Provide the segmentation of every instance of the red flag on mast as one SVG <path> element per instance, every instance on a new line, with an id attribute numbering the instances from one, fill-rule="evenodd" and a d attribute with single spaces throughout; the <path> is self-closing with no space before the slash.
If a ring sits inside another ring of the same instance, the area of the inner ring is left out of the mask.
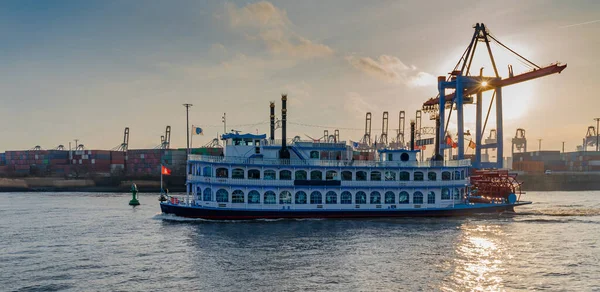
<path id="1" fill-rule="evenodd" d="M 171 170 L 166 167 L 161 165 L 161 174 L 164 175 L 171 175 Z"/>

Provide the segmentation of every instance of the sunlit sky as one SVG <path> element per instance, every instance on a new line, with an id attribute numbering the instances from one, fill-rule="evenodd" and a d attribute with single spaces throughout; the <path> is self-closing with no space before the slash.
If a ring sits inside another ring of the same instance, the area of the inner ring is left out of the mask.
<path id="1" fill-rule="evenodd" d="M 37 145 L 50 149 L 77 139 L 89 149 L 109 149 L 121 143 L 123 127 L 131 128 L 130 148 L 152 148 L 158 145 L 167 124 L 172 127 L 172 147 L 185 147 L 185 102 L 194 104 L 190 111 L 190 124 L 201 126 L 206 135 L 193 137 L 194 146 L 203 145 L 224 131 L 220 116 L 227 112 L 228 130 L 268 133 L 268 101 L 276 101 L 279 113 L 281 92 L 289 95 L 289 131 L 292 135 L 319 137 L 325 128 L 331 132 L 339 127 L 342 140 L 361 140 L 366 112 L 373 112 L 373 136 L 380 134 L 382 111 L 390 111 L 390 135 L 394 137 L 400 110 L 405 110 L 410 120 L 423 102 L 437 93 L 436 77 L 451 71 L 470 40 L 475 22 L 483 22 L 500 41 L 539 65 L 546 65 L 558 61 L 569 64 L 564 73 L 504 88 L 505 142 L 510 155 L 510 140 L 518 127 L 526 129 L 530 150 L 537 150 L 537 139 L 542 138 L 542 148 L 559 150 L 563 140 L 569 152 L 579 145 L 593 119 L 600 116 L 600 84 L 600 1 L 276 1 L 270 2 L 168 1 L 4 1 L 0 10 L 0 81 L 2 96 L 0 111 L 0 151 L 26 149 Z M 529 69 L 497 46 L 493 47 L 501 76 L 507 77 L 507 66 L 512 63 L 516 74 Z M 474 129 L 474 105 L 466 109 L 466 128 Z M 493 75 L 489 64 L 473 64 L 473 68 L 484 67 L 485 75 Z M 434 125 L 425 114 L 424 126 Z M 483 63 L 485 51 L 478 50 Z"/>

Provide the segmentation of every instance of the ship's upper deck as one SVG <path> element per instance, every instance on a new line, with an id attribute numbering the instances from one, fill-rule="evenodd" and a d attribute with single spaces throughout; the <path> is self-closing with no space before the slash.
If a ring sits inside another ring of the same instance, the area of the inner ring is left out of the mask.
<path id="1" fill-rule="evenodd" d="M 220 164 L 249 165 L 285 166 L 310 166 L 333 167 L 357 167 L 380 168 L 391 168 L 395 167 L 404 168 L 421 168 L 444 167 L 467 167 L 471 165 L 469 159 L 462 160 L 440 161 L 427 161 L 423 162 L 415 161 L 384 161 L 344 160 L 327 160 L 305 159 L 280 159 L 258 158 L 236 157 L 202 156 L 204 155 L 189 155 L 189 161 L 193 163 L 196 162 L 204 162 Z"/>

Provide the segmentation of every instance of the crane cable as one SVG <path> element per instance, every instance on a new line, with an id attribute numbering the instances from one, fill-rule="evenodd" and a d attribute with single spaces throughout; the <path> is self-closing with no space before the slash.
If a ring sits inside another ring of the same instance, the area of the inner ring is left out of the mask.
<path id="1" fill-rule="evenodd" d="M 528 63 L 532 65 L 538 69 L 541 69 L 541 67 L 527 59 L 505 45 L 496 39 L 492 34 L 488 32 L 488 36 L 501 46 L 508 50 L 514 54 L 521 58 Z"/>

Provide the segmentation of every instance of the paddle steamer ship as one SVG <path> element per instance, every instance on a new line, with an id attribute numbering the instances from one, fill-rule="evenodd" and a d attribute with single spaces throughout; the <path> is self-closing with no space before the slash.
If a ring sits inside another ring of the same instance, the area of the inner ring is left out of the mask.
<path id="1" fill-rule="evenodd" d="M 269 139 L 264 135 L 232 133 L 221 135 L 225 145 L 223 156 L 188 155 L 187 199 L 162 201 L 160 205 L 163 213 L 192 218 L 230 220 L 268 218 L 349 218 L 382 217 L 451 216 L 512 211 L 515 206 L 531 203 L 520 201 L 518 182 L 505 171 L 473 171 L 474 175 L 470 176 L 471 166 L 470 160 L 433 161 L 419 162 L 417 158 L 418 150 L 410 149 L 376 149 L 372 160 L 353 160 L 354 147 L 343 141 L 302 141 L 296 138 L 288 141 L 286 137 L 287 98 L 284 94 L 282 98 L 282 140 L 274 140 L 274 104 L 271 103 L 271 131 Z M 414 145 L 414 125 L 411 125 L 411 145 Z"/>

